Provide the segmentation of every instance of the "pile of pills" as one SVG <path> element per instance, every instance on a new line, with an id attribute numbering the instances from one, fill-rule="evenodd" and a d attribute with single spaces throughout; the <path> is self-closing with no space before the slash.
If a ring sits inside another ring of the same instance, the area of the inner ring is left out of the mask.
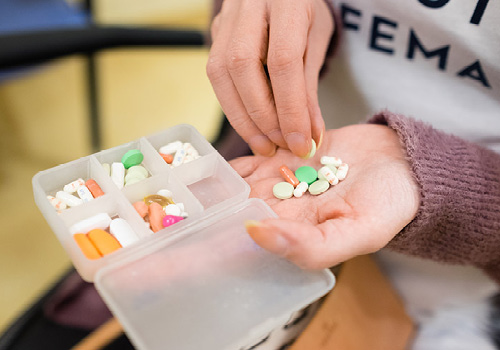
<path id="1" fill-rule="evenodd" d="M 66 184 L 61 191 L 56 192 L 55 196 L 48 195 L 47 198 L 54 208 L 59 212 L 70 207 L 74 207 L 90 201 L 105 194 L 95 180 L 91 179 L 86 181 L 79 177 L 78 179 Z"/>
<path id="2" fill-rule="evenodd" d="M 286 165 L 280 167 L 281 176 L 287 181 L 278 183 L 273 188 L 273 193 L 276 198 L 283 199 L 287 199 L 293 196 L 299 198 L 307 191 L 312 195 L 319 195 L 346 178 L 349 168 L 347 164 L 342 162 L 341 158 L 328 156 L 322 156 L 320 161 L 323 166 L 318 170 L 309 166 L 304 166 L 297 168 L 294 174 Z"/>
<path id="3" fill-rule="evenodd" d="M 132 204 L 138 213 L 148 224 L 150 229 L 155 233 L 164 228 L 172 225 L 188 217 L 188 215 L 185 210 L 183 203 L 175 203 L 172 198 L 172 193 L 166 189 L 161 189 L 155 194 L 144 197 L 143 201 L 139 201 Z"/>
<path id="4" fill-rule="evenodd" d="M 174 167 L 187 163 L 200 157 L 198 152 L 191 143 L 181 141 L 177 140 L 169 143 L 159 148 L 158 152 L 167 163 Z"/>
<path id="5" fill-rule="evenodd" d="M 111 179 L 119 189 L 136 183 L 150 176 L 149 173 L 144 166 L 141 165 L 144 157 L 141 151 L 137 149 L 133 149 L 126 152 L 123 156 L 120 162 L 114 162 L 111 164 L 103 163 L 102 165 L 106 172 L 111 178 Z"/>
<path id="6" fill-rule="evenodd" d="M 121 218 L 117 217 L 113 219 L 106 213 L 100 213 L 77 223 L 70 227 L 71 234 L 85 256 L 89 259 L 93 260 L 98 259 L 115 251 L 122 247 L 129 246 L 139 239 L 127 221 Z"/>

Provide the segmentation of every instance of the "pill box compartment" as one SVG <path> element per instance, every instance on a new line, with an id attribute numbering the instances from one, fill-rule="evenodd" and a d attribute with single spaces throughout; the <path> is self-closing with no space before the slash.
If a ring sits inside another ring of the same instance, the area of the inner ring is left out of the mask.
<path id="1" fill-rule="evenodd" d="M 276 216 L 262 200 L 251 199 L 236 207 L 230 213 L 219 213 L 178 235 L 167 237 L 137 254 L 100 270 L 96 277 L 96 286 L 113 313 L 119 318 L 127 333 L 138 349 L 158 350 L 163 349 L 190 350 L 200 349 L 235 350 L 252 344 L 274 328 L 285 323 L 292 312 L 299 310 L 323 295 L 333 287 L 334 277 L 327 271 L 304 271 L 288 261 L 265 251 L 254 243 L 246 232 L 243 224 L 246 219 L 260 220 Z"/>
<path id="2" fill-rule="evenodd" d="M 327 270 L 312 272 L 302 271 L 294 265 L 259 248 L 249 237 L 244 228 L 243 220 L 275 217 L 274 212 L 260 199 L 248 199 L 250 187 L 191 125 L 181 125 L 161 132 L 36 174 L 33 179 L 35 201 L 83 279 L 93 282 L 97 275 L 96 285 L 112 311 L 123 325 L 138 349 L 149 350 L 169 348 L 179 350 L 190 349 L 237 350 L 260 339 L 281 323 L 285 323 L 289 316 L 328 292 L 334 284 L 334 276 Z M 122 217 L 130 224 L 139 237 L 139 241 L 96 260 L 86 259 L 68 231 L 72 224 L 101 212 Z M 183 202 L 190 217 L 152 235 L 131 203 L 162 188 L 171 190 L 176 201 Z M 45 196 L 79 177 L 93 178 L 99 183 L 106 194 L 92 201 L 57 214 Z M 143 165 L 152 176 L 120 190 L 106 173 L 101 164 L 119 161 L 129 149 L 140 149 L 144 156 Z M 202 157 L 173 168 L 167 164 L 157 151 L 158 147 L 175 140 L 192 143 Z"/>

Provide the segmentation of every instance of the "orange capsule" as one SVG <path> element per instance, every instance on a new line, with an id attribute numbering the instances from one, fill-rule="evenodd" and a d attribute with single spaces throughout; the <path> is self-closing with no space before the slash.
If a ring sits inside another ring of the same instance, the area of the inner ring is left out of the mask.
<path id="1" fill-rule="evenodd" d="M 149 215 L 148 215 L 151 228 L 153 232 L 157 232 L 165 227 L 162 225 L 163 217 L 166 216 L 166 215 L 161 205 L 155 202 L 152 202 L 148 207 L 149 211 Z"/>
<path id="2" fill-rule="evenodd" d="M 101 255 L 96 248 L 91 242 L 87 236 L 87 235 L 82 233 L 78 233 L 73 235 L 73 237 L 76 242 L 85 256 L 90 260 L 94 260 L 98 259 L 102 257 Z"/>
<path id="3" fill-rule="evenodd" d="M 135 209 L 142 218 L 144 218 L 148 213 L 148 205 L 143 201 L 137 201 L 139 202 L 135 202 L 133 205 Z"/>
<path id="4" fill-rule="evenodd" d="M 166 163 L 171 164 L 173 162 L 173 158 L 174 158 L 172 154 L 168 154 L 160 153 L 160 154 L 165 161 Z"/>
<path id="5" fill-rule="evenodd" d="M 94 198 L 100 197 L 101 196 L 105 194 L 95 180 L 91 179 L 90 179 L 85 182 L 85 185 L 89 190 Z"/>
<path id="6" fill-rule="evenodd" d="M 282 165 L 279 170 L 283 178 L 289 183 L 296 187 L 300 182 L 295 175 L 286 165 Z"/>
<path id="7" fill-rule="evenodd" d="M 109 233 L 101 229 L 95 229 L 90 231 L 87 235 L 90 241 L 96 248 L 100 254 L 105 255 L 109 254 L 115 251 L 121 247 L 120 243 Z"/>

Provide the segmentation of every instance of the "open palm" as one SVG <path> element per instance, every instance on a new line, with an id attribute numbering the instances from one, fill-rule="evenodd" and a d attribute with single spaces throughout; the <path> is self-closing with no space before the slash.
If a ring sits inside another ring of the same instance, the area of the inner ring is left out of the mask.
<path id="1" fill-rule="evenodd" d="M 419 203 L 419 193 L 404 152 L 396 133 L 387 127 L 378 125 L 354 125 L 326 132 L 321 147 L 313 158 L 305 160 L 295 156 L 288 150 L 281 149 L 272 157 L 252 156 L 235 159 L 230 163 L 236 170 L 251 186 L 251 197 L 257 197 L 265 200 L 278 215 L 280 219 L 267 219 L 260 223 L 250 223 L 247 227 L 248 232 L 258 244 L 272 252 L 286 257 L 303 268 L 314 269 L 329 267 L 360 254 L 373 252 L 383 247 L 415 217 Z M 302 197 L 283 200 L 274 197 L 272 191 L 273 185 L 283 180 L 279 171 L 280 165 L 286 165 L 293 171 L 304 164 L 318 169 L 322 166 L 319 160 L 324 155 L 340 157 L 344 162 L 349 164 L 349 172 L 344 180 L 317 197 L 306 192 Z"/>

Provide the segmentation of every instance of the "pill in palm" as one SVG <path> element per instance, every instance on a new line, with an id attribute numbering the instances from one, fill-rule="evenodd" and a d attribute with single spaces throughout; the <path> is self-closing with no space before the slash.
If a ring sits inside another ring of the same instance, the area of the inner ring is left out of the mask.
<path id="1" fill-rule="evenodd" d="M 318 195 L 326 191 L 330 186 L 329 182 L 325 180 L 317 180 L 309 186 L 309 190 L 310 194 L 314 195 Z"/>
<path id="2" fill-rule="evenodd" d="M 293 185 L 287 182 L 279 182 L 273 186 L 273 193 L 276 198 L 283 199 L 287 199 L 292 197 L 294 189 Z"/>
<path id="3" fill-rule="evenodd" d="M 285 181 L 290 182 L 288 183 L 292 184 L 295 188 L 300 182 L 295 175 L 286 165 L 282 165 L 279 169 L 281 174 Z"/>
<path id="4" fill-rule="evenodd" d="M 85 182 L 82 178 L 78 178 L 78 179 L 71 182 L 67 184 L 63 187 L 63 191 L 67 192 L 68 193 L 72 193 L 76 192 L 79 187 L 85 184 Z"/>
<path id="5" fill-rule="evenodd" d="M 111 165 L 111 179 L 116 186 L 121 190 L 124 186 L 125 168 L 122 162 L 113 162 Z"/>
<path id="6" fill-rule="evenodd" d="M 306 182 L 300 182 L 294 190 L 293 193 L 294 197 L 299 198 L 307 191 L 309 186 L 308 185 Z"/>
<path id="7" fill-rule="evenodd" d="M 317 172 L 313 167 L 309 166 L 301 166 L 295 171 L 295 175 L 299 182 L 305 182 L 309 185 L 316 181 L 318 176 Z"/>
<path id="8" fill-rule="evenodd" d="M 324 165 L 332 165 L 336 167 L 340 166 L 342 164 L 342 160 L 340 158 L 331 156 L 322 156 L 320 159 L 320 163 Z"/>
<path id="9" fill-rule="evenodd" d="M 337 168 L 337 172 L 336 174 L 337 178 L 341 181 L 345 179 L 349 169 L 348 164 L 344 163 L 343 163 Z"/>
<path id="10" fill-rule="evenodd" d="M 111 221 L 109 228 L 110 232 L 120 244 L 123 248 L 124 247 L 128 246 L 138 241 L 138 238 L 134 231 L 128 222 L 122 218 L 116 218 Z"/>
<path id="11" fill-rule="evenodd" d="M 338 184 L 339 180 L 329 167 L 325 166 L 322 166 L 318 171 L 318 179 L 320 179 L 328 181 L 331 186 Z"/>
<path id="12" fill-rule="evenodd" d="M 67 192 L 63 191 L 58 191 L 55 197 L 58 199 L 62 200 L 66 205 L 70 207 L 74 207 L 83 204 L 83 200 Z"/>

